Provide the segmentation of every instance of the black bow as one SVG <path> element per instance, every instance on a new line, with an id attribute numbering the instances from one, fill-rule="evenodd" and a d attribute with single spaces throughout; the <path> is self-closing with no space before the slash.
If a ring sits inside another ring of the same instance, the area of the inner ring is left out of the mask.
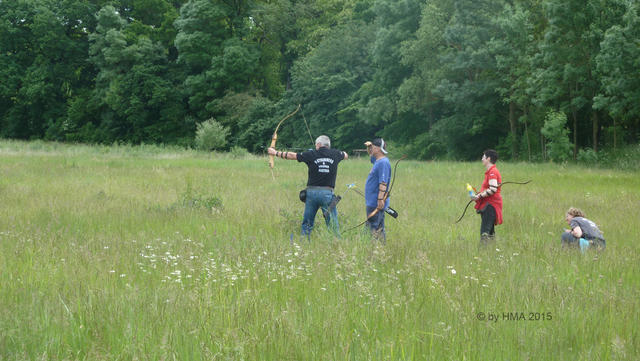
<path id="1" fill-rule="evenodd" d="M 507 182 L 503 182 L 498 185 L 498 189 L 499 188 L 506 184 L 513 184 L 524 185 L 529 183 L 533 180 L 527 180 L 529 181 L 521 182 L 515 182 L 511 181 Z M 465 215 L 469 205 L 475 200 L 473 199 L 469 201 L 465 207 L 463 213 L 455 223 L 457 223 L 462 220 Z"/>
<path id="2" fill-rule="evenodd" d="M 399 159 L 397 160 L 394 166 L 393 173 L 393 177 L 391 183 L 385 192 L 383 196 L 383 200 L 385 203 L 394 185 L 396 177 L 396 170 L 399 163 L 399 162 L 407 157 L 408 156 L 404 155 Z M 346 230 L 345 232 L 347 232 L 363 225 L 372 217 L 376 215 L 379 211 L 379 209 L 377 208 L 369 214 L 365 220 L 357 225 Z"/>

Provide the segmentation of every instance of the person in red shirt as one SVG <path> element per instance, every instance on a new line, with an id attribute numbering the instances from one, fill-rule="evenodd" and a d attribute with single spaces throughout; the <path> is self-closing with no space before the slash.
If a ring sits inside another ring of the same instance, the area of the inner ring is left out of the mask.
<path id="1" fill-rule="evenodd" d="M 503 223 L 502 212 L 503 203 L 500 191 L 500 185 L 502 181 L 500 173 L 495 165 L 498 159 L 498 153 L 494 150 L 490 149 L 483 151 L 482 162 L 486 169 L 484 180 L 481 187 L 481 191 L 472 197 L 476 202 L 475 208 L 480 215 L 482 220 L 481 225 L 481 242 L 486 243 L 495 238 L 495 226 Z"/>

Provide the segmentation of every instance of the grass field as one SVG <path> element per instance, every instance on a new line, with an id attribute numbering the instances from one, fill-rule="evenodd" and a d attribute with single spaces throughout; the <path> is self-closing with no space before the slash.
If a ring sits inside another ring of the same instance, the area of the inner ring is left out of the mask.
<path id="1" fill-rule="evenodd" d="M 479 216 L 470 210 L 462 221 L 454 225 L 468 199 L 464 184 L 479 186 L 485 172 L 481 163 L 401 161 L 390 203 L 401 214 L 397 220 L 387 218 L 388 243 L 384 246 L 371 242 L 361 229 L 343 234 L 342 240 L 329 236 L 319 213 L 311 243 L 298 238 L 303 206 L 297 198 L 306 181 L 306 167 L 296 162 L 276 160 L 274 181 L 263 157 L 234 157 L 154 147 L 97 147 L 0 141 L 0 360 L 593 360 L 640 360 L 640 173 L 548 164 L 498 163 L 504 181 L 533 180 L 528 186 L 504 185 L 504 224 L 497 228 L 497 240 L 491 247 L 479 248 Z M 608 249 L 600 253 L 561 250 L 560 241 L 565 211 L 571 206 L 581 207 L 604 231 Z M 363 158 L 341 162 L 336 191 L 341 195 L 353 181 L 362 188 L 371 165 Z M 365 220 L 363 199 L 355 192 L 347 192 L 338 206 L 342 230 Z"/>

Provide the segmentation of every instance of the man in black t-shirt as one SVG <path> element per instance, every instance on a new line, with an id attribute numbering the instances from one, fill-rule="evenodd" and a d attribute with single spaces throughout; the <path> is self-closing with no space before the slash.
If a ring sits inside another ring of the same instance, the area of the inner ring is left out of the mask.
<path id="1" fill-rule="evenodd" d="M 338 163 L 343 160 L 348 158 L 348 153 L 330 148 L 330 138 L 324 135 L 320 135 L 315 141 L 316 149 L 306 151 L 301 153 L 276 151 L 274 148 L 268 148 L 269 155 L 277 156 L 286 159 L 305 163 L 308 168 L 308 178 L 306 192 L 305 208 L 301 230 L 302 235 L 309 237 L 314 226 L 315 218 L 318 208 L 322 209 L 323 214 L 328 215 L 325 219 L 327 227 L 339 237 L 339 225 L 336 206 L 329 206 L 335 196 L 333 192 L 337 175 Z"/>

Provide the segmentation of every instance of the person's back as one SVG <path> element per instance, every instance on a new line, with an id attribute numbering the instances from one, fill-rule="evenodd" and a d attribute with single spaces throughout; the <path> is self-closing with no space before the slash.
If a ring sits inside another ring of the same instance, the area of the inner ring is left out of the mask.
<path id="1" fill-rule="evenodd" d="M 344 159 L 344 152 L 326 147 L 321 147 L 316 150 L 309 150 L 298 154 L 297 157 L 298 162 L 303 162 L 307 164 L 308 168 L 308 177 L 307 186 L 318 187 L 326 187 L 335 188 L 335 183 L 337 175 L 338 163 Z"/>
<path id="2" fill-rule="evenodd" d="M 602 232 L 594 222 L 586 218 L 582 217 L 574 217 L 571 223 L 571 227 L 574 228 L 577 226 L 581 227 L 583 233 L 582 238 L 589 240 L 600 240 L 604 241 L 604 237 Z"/>

